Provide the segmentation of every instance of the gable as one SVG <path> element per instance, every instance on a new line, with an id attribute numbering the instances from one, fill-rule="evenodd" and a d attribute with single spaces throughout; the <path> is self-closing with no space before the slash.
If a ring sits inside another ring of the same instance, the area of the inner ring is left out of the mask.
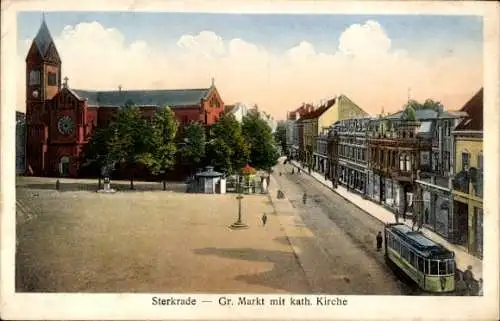
<path id="1" fill-rule="evenodd" d="M 41 55 L 35 42 L 33 41 L 26 57 L 26 62 L 31 61 L 41 61 L 42 59 Z"/>
<path id="2" fill-rule="evenodd" d="M 46 60 L 50 62 L 59 63 L 61 62 L 59 55 L 55 46 L 53 43 L 51 43 L 48 48 L 45 57 Z"/>

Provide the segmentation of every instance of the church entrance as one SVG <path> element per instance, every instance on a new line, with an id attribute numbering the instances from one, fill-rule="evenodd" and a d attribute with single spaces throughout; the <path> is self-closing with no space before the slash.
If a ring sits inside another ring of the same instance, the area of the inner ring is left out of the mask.
<path id="1" fill-rule="evenodd" d="M 68 156 L 65 156 L 61 157 L 59 165 L 59 171 L 61 176 L 64 177 L 69 176 L 69 165 L 70 160 Z"/>

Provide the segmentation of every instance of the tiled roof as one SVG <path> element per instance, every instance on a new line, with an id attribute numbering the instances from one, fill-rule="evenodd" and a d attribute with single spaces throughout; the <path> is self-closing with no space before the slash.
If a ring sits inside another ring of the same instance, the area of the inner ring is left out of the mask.
<path id="1" fill-rule="evenodd" d="M 46 57 L 45 56 L 48 50 L 49 46 L 53 41 L 49 30 L 46 24 L 45 20 L 44 19 L 37 34 L 34 40 L 39 50 L 42 57 Z"/>
<path id="2" fill-rule="evenodd" d="M 327 100 L 329 101 L 324 105 L 308 113 L 301 117 L 301 119 L 312 119 L 316 118 L 320 116 L 327 110 L 332 106 L 335 104 L 336 98 L 332 98 L 334 99 Z"/>
<path id="3" fill-rule="evenodd" d="M 88 99 L 88 106 L 111 107 L 119 107 L 124 106 L 127 101 L 132 101 L 137 106 L 156 106 L 161 107 L 167 105 L 172 108 L 186 106 L 199 105 L 202 99 L 206 98 L 211 88 L 205 88 L 201 89 L 185 89 L 163 90 L 130 90 L 108 91 L 94 91 L 75 89 L 70 90 L 81 99 Z"/>
<path id="4" fill-rule="evenodd" d="M 455 129 L 456 131 L 465 130 L 479 130 L 477 131 L 483 130 L 483 88 L 481 88 L 462 108 L 460 111 L 466 112 L 469 116 L 460 122 Z"/>

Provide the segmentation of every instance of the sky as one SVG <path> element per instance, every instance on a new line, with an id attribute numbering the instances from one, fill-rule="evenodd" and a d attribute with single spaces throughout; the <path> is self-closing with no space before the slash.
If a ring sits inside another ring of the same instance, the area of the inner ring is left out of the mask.
<path id="1" fill-rule="evenodd" d="M 168 89 L 209 87 L 212 77 L 226 105 L 240 102 L 257 105 L 279 119 L 284 119 L 287 111 L 293 110 L 304 102 L 317 103 L 343 93 L 370 114 L 399 111 L 408 98 L 423 100 L 429 98 L 440 101 L 449 110 L 457 110 L 483 86 L 483 19 L 478 16 L 413 15 L 265 14 L 158 13 L 128 12 L 50 12 L 45 14 L 45 19 L 62 60 L 62 75 L 69 78 L 70 88 L 112 90 L 120 85 L 125 89 Z M 42 12 L 23 12 L 18 14 L 18 110 L 25 110 L 25 57 L 42 21 Z"/>

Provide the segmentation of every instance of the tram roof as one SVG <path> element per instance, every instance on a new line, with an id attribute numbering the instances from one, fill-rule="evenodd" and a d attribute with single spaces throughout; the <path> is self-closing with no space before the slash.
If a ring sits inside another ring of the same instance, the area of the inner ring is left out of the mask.
<path id="1" fill-rule="evenodd" d="M 447 256 L 453 253 L 440 244 L 433 241 L 422 234 L 420 232 L 414 231 L 408 226 L 405 224 L 399 223 L 397 224 L 391 224 L 391 228 L 395 233 L 403 238 L 403 239 L 417 250 L 428 256 L 439 257 L 443 256 Z"/>

